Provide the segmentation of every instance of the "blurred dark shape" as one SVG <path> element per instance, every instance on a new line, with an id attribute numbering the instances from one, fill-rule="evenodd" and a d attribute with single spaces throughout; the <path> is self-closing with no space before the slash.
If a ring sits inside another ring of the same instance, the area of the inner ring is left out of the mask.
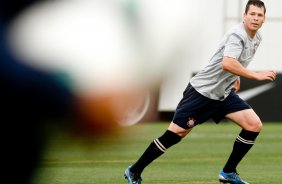
<path id="1" fill-rule="evenodd" d="M 1 139 L 3 143 L 1 149 L 3 154 L 1 157 L 2 175 L 1 180 L 9 183 L 24 184 L 29 183 L 33 173 L 36 168 L 38 159 L 44 146 L 45 136 L 43 129 L 44 123 L 53 121 L 51 120 L 66 118 L 70 115 L 72 110 L 73 96 L 69 90 L 58 80 L 50 74 L 32 68 L 21 63 L 19 58 L 13 55 L 9 46 L 7 39 L 8 29 L 10 24 L 16 16 L 35 1 L 31 0 L 5 0 L 1 1 L 0 18 L 0 84 L 1 88 L 0 93 L 1 115 Z"/>
<path id="2" fill-rule="evenodd" d="M 38 0 L 1 0 L 0 11 L 0 15 L 1 19 L 7 21 L 5 22 L 9 22 L 11 21 L 17 16 L 24 10 L 34 3 L 40 1 Z"/>

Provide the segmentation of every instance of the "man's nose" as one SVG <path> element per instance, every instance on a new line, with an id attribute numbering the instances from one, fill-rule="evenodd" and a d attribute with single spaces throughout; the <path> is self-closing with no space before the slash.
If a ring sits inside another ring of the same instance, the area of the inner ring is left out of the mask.
<path id="1" fill-rule="evenodd" d="M 255 15 L 254 17 L 254 21 L 255 19 L 257 22 L 258 18 L 258 15 Z"/>

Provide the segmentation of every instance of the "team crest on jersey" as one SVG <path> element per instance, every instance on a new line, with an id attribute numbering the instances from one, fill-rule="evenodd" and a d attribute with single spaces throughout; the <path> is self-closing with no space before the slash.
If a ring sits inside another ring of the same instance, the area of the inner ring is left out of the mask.
<path id="1" fill-rule="evenodd" d="M 195 124 L 196 120 L 193 118 L 191 118 L 189 117 L 187 124 L 189 128 L 191 128 L 195 126 Z"/>

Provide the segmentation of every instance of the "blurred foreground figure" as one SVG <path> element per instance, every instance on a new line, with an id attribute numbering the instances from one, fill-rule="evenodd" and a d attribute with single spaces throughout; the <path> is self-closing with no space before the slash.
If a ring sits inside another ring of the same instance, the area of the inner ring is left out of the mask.
<path id="1" fill-rule="evenodd" d="M 21 18 L 22 14 L 28 9 L 40 3 L 34 0 L 5 0 L 1 2 L 0 11 L 0 82 L 1 88 L 0 92 L 1 110 L 1 138 L 3 143 L 2 148 L 2 180 L 10 183 L 21 184 L 30 183 L 33 174 L 37 167 L 38 161 L 44 149 L 44 144 L 48 137 L 48 133 L 45 128 L 47 123 L 55 122 L 67 127 L 72 126 L 83 136 L 85 132 L 94 136 L 97 134 L 106 134 L 113 130 L 117 129 L 119 125 L 117 122 L 119 115 L 123 112 L 121 107 L 112 107 L 117 105 L 113 99 L 120 98 L 123 93 L 115 97 L 111 96 L 105 90 L 96 95 L 86 90 L 80 93 L 74 90 L 68 83 L 67 76 L 58 72 L 44 68 L 35 67 L 34 65 L 27 64 L 30 60 L 17 53 L 15 45 L 11 36 L 11 30 L 15 21 Z M 27 47 L 35 39 L 43 39 L 45 38 L 31 38 L 19 43 Z M 48 63 L 44 55 L 39 55 L 38 60 L 43 60 Z M 35 28 L 33 25 L 28 25 L 31 30 Z M 120 113 L 118 114 L 114 109 L 118 109 Z M 79 61 L 83 66 L 83 61 Z M 124 102 L 118 102 L 119 105 Z M 48 13 L 52 13 L 51 9 Z M 48 57 L 52 57 L 51 53 Z M 70 124 L 65 125 L 66 122 Z"/>
<path id="2" fill-rule="evenodd" d="M 132 125 L 140 121 L 146 112 L 150 103 L 150 90 L 154 91 L 158 88 L 163 77 L 170 65 L 174 65 L 184 53 L 184 48 L 191 45 L 187 41 L 193 28 L 196 27 L 191 19 L 192 13 L 185 8 L 182 1 L 175 2 L 167 1 L 165 6 L 159 7 L 160 1 L 146 0 L 142 1 L 128 0 L 124 1 L 112 0 L 107 1 L 101 0 L 85 1 L 75 0 L 73 1 L 44 1 L 31 7 L 16 20 L 11 28 L 12 42 L 15 53 L 22 58 L 27 65 L 49 72 L 58 76 L 64 76 L 67 81 L 67 85 L 78 99 L 79 112 L 83 115 L 87 126 L 101 127 L 103 129 L 108 127 L 124 126 Z M 93 119 L 100 125 L 93 125 Z M 107 121 L 107 124 L 101 123 L 103 119 Z M 111 112 L 111 116 L 102 114 Z M 187 7 L 192 10 L 196 7 Z M 98 122 L 96 120 L 98 112 Z"/>
<path id="3" fill-rule="evenodd" d="M 148 108 L 150 101 L 149 89 L 159 82 L 164 65 L 163 60 L 164 56 L 160 54 L 156 57 L 152 57 L 152 53 L 148 47 L 153 45 L 156 50 L 158 44 L 147 43 L 142 39 L 145 35 L 137 25 L 142 25 L 132 11 L 116 0 L 108 1 L 101 0 L 89 1 L 53 1 L 19 0 L 5 0 L 1 2 L 0 21 L 0 77 L 1 87 L 0 96 L 2 108 L 1 116 L 2 130 L 4 168 L 7 179 L 1 178 L 10 183 L 28 183 L 36 167 L 37 162 L 44 147 L 44 142 L 48 139 L 44 133 L 45 124 L 52 122 L 58 124 L 69 123 L 74 130 L 82 135 L 92 136 L 108 134 L 116 131 L 122 126 L 132 125 L 140 121 Z M 151 25 L 146 27 L 155 30 Z M 166 45 L 171 45 L 168 40 Z M 150 6 L 149 0 L 146 5 Z M 174 40 L 171 36 L 169 40 Z"/>
<path id="4" fill-rule="evenodd" d="M 243 16 L 243 22 L 231 29 L 224 37 L 218 49 L 211 59 L 208 65 L 193 77 L 184 92 L 183 97 L 178 105 L 172 121 L 167 130 L 162 136 L 154 140 L 136 162 L 125 170 L 125 177 L 129 184 L 140 184 L 142 179 L 141 174 L 146 167 L 165 152 L 168 148 L 180 142 L 195 126 L 205 122 L 211 118 L 217 123 L 226 118 L 230 120 L 242 128 L 240 133 L 234 143 L 233 149 L 227 162 L 219 174 L 219 181 L 224 183 L 241 184 L 249 184 L 242 180 L 236 170 L 237 166 L 254 144 L 256 138 L 259 134 L 262 128 L 262 123 L 259 117 L 249 105 L 236 94 L 240 87 L 240 77 L 261 81 L 263 80 L 274 81 L 276 77 L 276 72 L 272 70 L 268 70 L 261 72 L 253 72 L 246 68 L 251 61 L 261 41 L 261 36 L 258 31 L 264 23 L 266 9 L 263 2 L 259 0 L 249 0 L 246 6 Z"/>
<path id="5" fill-rule="evenodd" d="M 158 77 L 161 70 L 152 72 L 150 68 L 148 59 L 144 60 L 144 55 L 138 44 L 139 43 L 134 32 L 134 23 L 132 23 L 121 3 L 114 0 L 108 1 L 97 0 L 93 1 L 46 1 L 35 5 L 22 14 L 14 23 L 11 29 L 11 44 L 13 45 L 14 51 L 28 65 L 50 73 L 57 76 L 63 76 L 66 80 L 66 84 L 77 98 L 76 105 L 82 124 L 86 123 L 86 127 L 96 127 L 101 129 L 132 125 L 140 121 L 148 108 L 149 98 L 148 89 L 156 82 L 151 76 Z M 146 75 L 143 73 L 146 67 Z"/>
<path id="6" fill-rule="evenodd" d="M 150 101 L 149 91 L 160 83 L 163 74 L 167 68 L 166 62 L 175 64 L 175 59 L 184 50 L 182 45 L 190 45 L 185 42 L 187 34 L 187 30 L 194 26 L 187 20 L 192 14 L 179 2 L 175 5 L 173 18 L 168 12 L 175 3 L 171 2 L 161 9 L 157 6 L 156 1 L 130 1 L 104 0 L 82 1 L 78 0 L 70 1 L 52 1 L 13 0 L 1 2 L 1 83 L 3 87 L 1 93 L 4 109 L 2 118 L 8 123 L 3 123 L 3 140 L 7 140 L 7 159 L 9 163 L 7 171 L 22 177 L 17 177 L 19 183 L 27 182 L 39 156 L 45 137 L 40 133 L 44 122 L 57 122 L 52 119 L 58 119 L 75 121 L 72 125 L 79 133 L 88 135 L 107 134 L 115 132 L 122 126 L 132 125 L 140 121 L 148 108 Z M 183 21 L 178 21 L 181 16 Z M 139 4 L 139 8 L 133 4 Z M 182 11 L 177 10 L 182 7 Z M 18 154 L 21 150 L 22 154 Z"/>
<path id="7" fill-rule="evenodd" d="M 45 137 L 42 130 L 43 124 L 49 120 L 56 118 L 66 117 L 71 107 L 72 97 L 68 89 L 63 86 L 49 74 L 32 68 L 22 64 L 20 58 L 15 57 L 12 53 L 11 49 L 7 40 L 7 36 L 9 32 L 9 26 L 16 16 L 27 7 L 34 2 L 29 0 L 10 1 L 1 2 L 0 19 L 0 82 L 1 88 L 0 92 L 1 110 L 1 139 L 3 144 L 1 149 L 3 153 L 1 157 L 2 168 L 2 180 L 9 183 L 22 184 L 28 183 L 36 166 L 38 160 L 44 143 Z"/>

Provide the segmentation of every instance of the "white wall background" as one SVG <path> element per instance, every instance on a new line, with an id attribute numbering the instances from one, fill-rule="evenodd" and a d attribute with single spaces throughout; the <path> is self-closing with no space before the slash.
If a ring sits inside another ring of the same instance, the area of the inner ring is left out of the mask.
<path id="1" fill-rule="evenodd" d="M 189 81 L 193 72 L 196 72 L 206 65 L 212 55 L 224 33 L 232 26 L 238 23 L 242 20 L 242 17 L 247 0 L 212 0 L 214 1 L 205 0 L 203 1 L 195 1 L 189 2 L 194 6 L 200 8 L 195 13 L 196 20 L 192 20 L 196 22 L 191 31 L 193 33 L 197 33 L 191 35 L 188 33 L 186 38 L 189 42 L 186 48 L 186 52 L 183 56 L 178 58 L 174 62 L 173 68 L 170 68 L 170 72 L 166 77 L 161 87 L 158 111 L 174 111 L 178 103 L 182 96 L 182 93 Z M 252 63 L 250 64 L 249 68 L 253 70 L 274 69 L 278 72 L 282 72 L 282 62 L 280 61 L 282 57 L 282 40 L 281 36 L 282 30 L 282 13 L 281 9 L 282 5 L 282 0 L 265 0 L 266 10 L 266 21 L 261 30 L 263 37 L 263 41 L 260 46 Z"/>

